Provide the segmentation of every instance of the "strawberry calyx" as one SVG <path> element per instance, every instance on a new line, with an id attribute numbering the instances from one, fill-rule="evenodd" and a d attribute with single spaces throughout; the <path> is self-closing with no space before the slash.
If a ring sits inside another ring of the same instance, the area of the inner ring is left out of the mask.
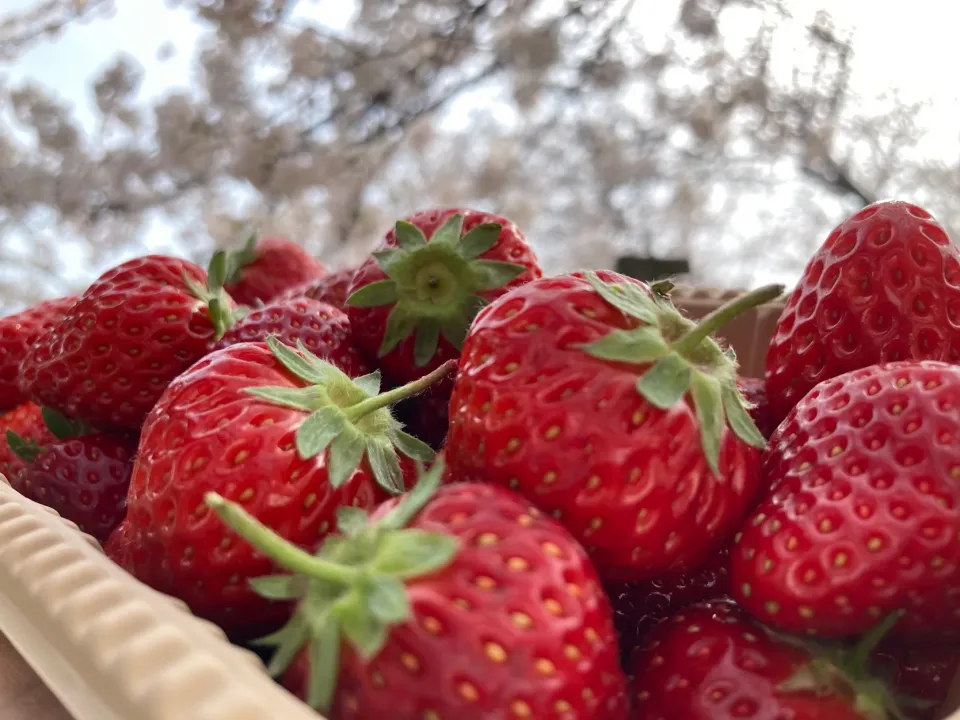
<path id="1" fill-rule="evenodd" d="M 90 426 L 84 421 L 71 419 L 56 411 L 44 406 L 41 410 L 41 416 L 46 427 L 56 439 L 63 441 L 72 438 L 86 435 L 91 432 Z M 7 430 L 5 435 L 8 446 L 13 453 L 26 462 L 32 464 L 46 448 L 40 445 L 34 440 L 24 438 L 12 430 Z"/>
<path id="2" fill-rule="evenodd" d="M 587 353 L 600 359 L 646 366 L 639 373 L 635 389 L 652 405 L 665 411 L 690 397 L 700 426 L 701 442 L 706 460 L 714 474 L 719 475 L 719 456 L 723 430 L 728 426 L 745 443 L 762 449 L 766 442 L 748 412 L 750 406 L 736 385 L 737 363 L 732 348 L 723 348 L 711 335 L 736 316 L 754 307 L 779 297 L 785 289 L 780 285 L 768 285 L 733 299 L 697 322 L 686 317 L 668 300 L 669 283 L 659 283 L 649 288 L 632 283 L 604 283 L 595 272 L 586 272 L 584 277 L 594 290 L 611 305 L 642 324 L 632 329 L 619 329 L 583 347 Z"/>
<path id="3" fill-rule="evenodd" d="M 304 387 L 250 387 L 245 391 L 269 402 L 309 413 L 295 434 L 295 445 L 301 458 L 308 459 L 329 449 L 327 464 L 329 481 L 334 488 L 342 485 L 366 458 L 377 483 L 388 492 L 399 493 L 404 489 L 398 452 L 416 461 L 429 462 L 434 458 L 434 451 L 420 440 L 403 431 L 403 424 L 392 415 L 391 405 L 423 392 L 454 369 L 457 362 L 449 361 L 430 373 L 410 383 L 384 392 L 380 392 L 381 378 L 379 371 L 353 379 L 334 365 L 314 355 L 298 340 L 296 351 L 272 336 L 267 338 L 267 345 L 283 367 L 296 377 L 308 384 Z"/>
<path id="4" fill-rule="evenodd" d="M 382 358 L 409 337 L 414 336 L 414 361 L 417 367 L 424 367 L 436 353 L 441 336 L 458 350 L 462 349 L 470 324 L 476 315 L 488 302 L 480 293 L 502 287 L 527 270 L 523 265 L 500 261 L 480 259 L 481 255 L 495 246 L 502 228 L 499 223 L 482 223 L 462 235 L 463 217 L 456 213 L 433 233 L 429 240 L 418 227 L 407 221 L 397 221 L 395 231 L 398 247 L 373 253 L 374 258 L 386 276 L 385 280 L 370 283 L 354 291 L 346 302 L 349 306 L 365 308 L 392 306 L 378 355 Z"/>
<path id="5" fill-rule="evenodd" d="M 232 251 L 225 252 L 225 284 L 232 284 L 237 282 L 241 279 L 242 271 L 248 266 L 257 260 L 259 255 L 256 249 L 258 234 L 255 230 L 245 230 L 246 239 L 241 249 Z"/>
<path id="6" fill-rule="evenodd" d="M 840 644 L 822 645 L 769 631 L 778 640 L 796 647 L 810 654 L 812 659 L 781 684 L 778 689 L 787 692 L 813 692 L 820 695 L 835 694 L 850 698 L 857 712 L 866 720 L 907 720 L 900 706 L 920 707 L 924 703 L 910 699 L 898 698 L 881 679 L 870 674 L 868 670 L 869 659 L 882 640 L 899 620 L 904 612 L 896 611 L 888 615 L 860 638 L 852 647 Z"/>
<path id="7" fill-rule="evenodd" d="M 215 330 L 215 336 L 217 340 L 221 339 L 237 318 L 231 310 L 232 300 L 224 288 L 227 275 L 227 255 L 223 250 L 218 250 L 212 255 L 207 271 L 207 282 L 205 287 L 200 285 L 184 273 L 183 280 L 191 294 L 206 305 L 209 318 Z"/>
<path id="8" fill-rule="evenodd" d="M 297 601 L 297 609 L 287 625 L 256 643 L 276 648 L 267 670 L 273 677 L 281 676 L 301 650 L 308 653 L 310 672 L 306 703 L 324 713 L 330 710 L 337 684 L 341 644 L 345 641 L 366 661 L 376 656 L 385 645 L 391 628 L 407 621 L 412 613 L 404 581 L 432 573 L 450 564 L 458 549 L 458 541 L 454 536 L 405 527 L 432 497 L 441 482 L 445 467 L 440 457 L 427 472 L 421 472 L 418 482 L 388 513 L 373 523 L 362 509 L 346 506 L 338 510 L 338 533 L 328 537 L 313 555 L 291 544 L 248 514 L 242 507 L 211 492 L 204 499 L 226 525 L 287 572 L 282 574 L 251 579 L 251 585 L 259 595 L 274 601 Z"/>

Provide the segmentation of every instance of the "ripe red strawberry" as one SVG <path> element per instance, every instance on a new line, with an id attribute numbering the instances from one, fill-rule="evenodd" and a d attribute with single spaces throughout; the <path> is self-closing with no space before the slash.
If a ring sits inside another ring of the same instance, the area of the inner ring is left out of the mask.
<path id="1" fill-rule="evenodd" d="M 776 428 L 777 424 L 772 415 L 766 395 L 765 386 L 763 379 L 744 377 L 739 377 L 737 383 L 740 391 L 748 404 L 748 412 L 764 438 L 769 438 Z"/>
<path id="2" fill-rule="evenodd" d="M 898 696 L 908 699 L 901 703 L 908 707 L 912 704 L 918 706 L 908 714 L 915 720 L 932 720 L 943 716 L 937 712 L 946 699 L 952 682 L 960 668 L 960 651 L 955 647 L 933 644 L 908 646 L 887 643 L 871 656 L 871 669 L 878 676 L 887 679 L 889 685 Z"/>
<path id="3" fill-rule="evenodd" d="M 28 400 L 18 388 L 18 382 L 21 362 L 33 344 L 62 317 L 63 313 L 77 300 L 74 296 L 44 301 L 15 314 L 0 318 L 0 412 L 15 407 Z"/>
<path id="4" fill-rule="evenodd" d="M 409 382 L 445 362 L 457 358 L 471 322 L 480 308 L 511 289 L 540 277 L 542 273 L 534 253 L 517 227 L 505 218 L 472 210 L 447 209 L 417 213 L 400 222 L 388 233 L 379 251 L 359 267 L 354 277 L 348 312 L 360 347 L 377 360 L 386 377 L 393 383 Z"/>
<path id="5" fill-rule="evenodd" d="M 44 336 L 35 344 L 21 365 L 21 389 L 39 404 L 51 407 L 70 417 L 81 417 L 93 425 L 136 431 L 169 382 L 208 352 L 229 324 L 234 303 L 222 290 L 224 259 L 222 252 L 212 261 L 210 277 L 198 266 L 177 258 L 154 255 L 128 261 L 102 275 Z"/>
<path id="6" fill-rule="evenodd" d="M 586 546 L 606 582 L 636 581 L 689 572 L 727 543 L 753 502 L 758 480 L 759 450 L 765 443 L 746 412 L 736 387 L 735 362 L 708 335 L 739 311 L 778 293 L 779 288 L 765 288 L 735 301 L 696 325 L 641 282 L 607 271 L 546 278 L 519 287 L 487 307 L 477 317 L 466 342 L 450 407 L 451 416 L 445 454 L 458 477 L 507 485 L 559 519 Z"/>
<path id="7" fill-rule="evenodd" d="M 660 578 L 648 581 L 618 584 L 607 588 L 615 613 L 615 621 L 622 650 L 628 652 L 642 644 L 645 637 L 660 621 L 693 604 L 727 597 L 729 587 L 728 572 L 729 548 L 724 548 L 714 554 L 700 567 L 686 575 Z"/>
<path id="8" fill-rule="evenodd" d="M 251 234 L 243 249 L 229 254 L 225 289 L 236 302 L 251 307 L 268 302 L 290 288 L 317 279 L 326 273 L 325 267 L 298 244 L 283 237 L 264 237 L 259 239 Z"/>
<path id="9" fill-rule="evenodd" d="M 224 335 L 218 344 L 217 349 L 243 342 L 263 342 L 272 335 L 285 344 L 294 347 L 300 342 L 312 353 L 334 364 L 351 377 L 359 377 L 371 373 L 374 369 L 355 347 L 349 321 L 345 313 L 325 303 L 307 298 L 292 298 L 285 300 L 273 301 L 263 307 L 253 310 L 237 321 Z"/>
<path id="10" fill-rule="evenodd" d="M 769 348 L 766 365 L 766 389 L 774 419 L 778 423 L 797 402 L 820 381 L 881 362 L 911 359 L 928 359 L 960 363 L 960 250 L 927 211 L 905 202 L 882 202 L 867 206 L 837 227 L 810 261 L 784 309 Z"/>
<path id="11" fill-rule="evenodd" d="M 352 380 L 335 366 L 302 350 L 296 351 L 271 338 L 265 343 L 242 343 L 219 350 L 201 360 L 171 383 L 144 424 L 128 497 L 127 528 L 122 529 L 124 566 L 143 582 L 185 601 L 196 615 L 212 620 L 237 637 L 283 620 L 289 609 L 285 603 L 269 604 L 250 590 L 246 580 L 269 571 L 270 561 L 231 538 L 203 504 L 204 493 L 213 490 L 240 502 L 247 510 L 291 542 L 311 550 L 333 527 L 337 510 L 349 504 L 367 508 L 387 492 L 400 492 L 404 484 L 398 452 L 425 460 L 433 455 L 428 448 L 405 433 L 390 413 L 389 405 L 423 388 L 450 369 L 447 365 L 415 384 L 380 394 L 377 373 Z"/>
<path id="12" fill-rule="evenodd" d="M 867 674 L 861 659 L 874 645 L 886 626 L 877 627 L 855 650 L 831 649 L 809 652 L 798 642 L 771 634 L 728 601 L 703 604 L 687 608 L 659 625 L 650 635 L 646 645 L 635 654 L 631 669 L 634 680 L 635 720 L 650 720 L 672 717 L 688 720 L 778 719 L 805 720 L 879 720 L 900 716 L 896 701 L 883 683 Z"/>
<path id="13" fill-rule="evenodd" d="M 26 402 L 0 416 L 0 474 L 10 480 L 14 478 L 26 467 L 27 463 L 17 455 L 9 445 L 7 438 L 7 432 L 13 432 L 25 441 L 43 445 L 54 441 L 55 437 L 46 426 L 42 414 L 41 408 L 32 402 Z"/>
<path id="14" fill-rule="evenodd" d="M 934 361 L 906 361 L 872 366 L 821 383 L 797 405 L 771 439 L 763 470 L 763 483 L 773 490 L 746 521 L 731 560 L 731 584 L 735 599 L 756 616 L 787 631 L 833 637 L 859 634 L 893 609 L 907 611 L 894 633 L 913 637 L 960 633 L 960 410 L 960 367 Z"/>
<path id="15" fill-rule="evenodd" d="M 439 461 L 404 499 L 380 505 L 369 520 L 362 511 L 340 512 L 340 535 L 328 540 L 312 558 L 276 538 L 262 538 L 264 529 L 238 507 L 214 496 L 207 499 L 225 521 L 285 569 L 301 573 L 259 578 L 254 585 L 268 597 L 305 598 L 287 629 L 273 637 L 278 650 L 270 667 L 289 689 L 333 720 L 375 718 L 576 718 L 580 720 L 625 720 L 627 713 L 626 681 L 619 666 L 610 606 L 587 555 L 565 529 L 510 491 L 492 486 L 462 483 L 437 488 L 444 470 Z"/>
<path id="16" fill-rule="evenodd" d="M 281 294 L 278 298 L 286 299 L 300 297 L 306 297 L 330 304 L 339 309 L 346 311 L 348 298 L 356 269 L 353 265 L 329 272 L 305 283 L 293 287 Z"/>
<path id="17" fill-rule="evenodd" d="M 53 441 L 42 445 L 26 440 L 9 429 L 6 434 L 7 443 L 28 466 L 11 479 L 11 486 L 25 497 L 56 510 L 62 517 L 75 523 L 80 530 L 103 542 L 122 521 L 126 511 L 126 500 L 134 451 L 124 439 L 100 434 L 87 434 L 89 429 L 45 410 L 46 424 L 57 438 Z"/>

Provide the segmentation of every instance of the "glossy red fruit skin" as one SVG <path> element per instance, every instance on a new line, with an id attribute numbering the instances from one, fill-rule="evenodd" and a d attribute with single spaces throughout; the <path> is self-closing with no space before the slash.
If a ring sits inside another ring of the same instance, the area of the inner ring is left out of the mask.
<path id="1" fill-rule="evenodd" d="M 630 672 L 634 680 L 635 720 L 674 718 L 685 720 L 768 720 L 783 718 L 794 720 L 864 720 L 849 701 L 835 694 L 817 696 L 814 692 L 782 691 L 779 686 L 811 659 L 798 648 L 775 640 L 732 603 L 717 601 L 689 607 L 661 623 L 648 637 L 647 643 L 634 654 Z"/>
<path id="2" fill-rule="evenodd" d="M 525 285 L 480 311 L 466 341 L 450 405 L 450 429 L 444 450 L 456 477 L 513 487 L 547 513 L 554 514 L 588 550 L 605 582 L 641 581 L 690 571 L 727 544 L 754 500 L 759 476 L 759 451 L 743 443 L 727 428 L 722 437 L 719 464 L 722 480 L 708 470 L 694 409 L 685 402 L 665 412 L 653 407 L 636 390 L 637 374 L 645 367 L 610 362 L 589 356 L 581 347 L 619 328 L 635 327 L 637 322 L 607 303 L 577 274 L 545 278 Z M 605 282 L 637 282 L 609 271 L 599 272 Z"/>
<path id="3" fill-rule="evenodd" d="M 765 439 L 769 439 L 775 430 L 777 425 L 769 406 L 766 394 L 765 385 L 763 379 L 744 377 L 739 377 L 737 383 L 741 393 L 753 407 L 749 409 L 749 414 Z"/>
<path id="4" fill-rule="evenodd" d="M 627 720 L 626 680 L 618 663 L 616 639 L 609 602 L 585 553 L 559 524 L 544 516 L 513 492 L 491 486 L 461 483 L 442 487 L 409 527 L 450 534 L 462 540 L 455 562 L 436 573 L 406 583 L 414 618 L 392 629 L 384 649 L 368 663 L 347 647 L 342 651 L 339 681 L 330 720 L 450 718 L 463 717 L 505 720 L 519 717 L 594 720 Z M 303 698 L 308 659 L 302 654 L 283 680 L 286 687 Z M 395 503 L 387 502 L 373 516 L 380 517 Z"/>
<path id="5" fill-rule="evenodd" d="M 486 223 L 499 223 L 502 227 L 496 243 L 487 251 L 479 256 L 480 259 L 507 262 L 527 266 L 527 270 L 502 287 L 478 293 L 488 301 L 492 301 L 514 288 L 541 277 L 542 272 L 535 254 L 516 225 L 507 219 L 496 215 L 468 209 L 449 208 L 441 210 L 425 211 L 409 216 L 406 220 L 420 229 L 428 240 L 432 234 L 456 213 L 463 217 L 462 236 L 478 225 Z M 349 307 L 348 313 L 360 349 L 376 361 L 386 378 L 393 384 L 400 385 L 425 375 L 451 359 L 456 359 L 461 353 L 442 336 L 437 351 L 429 362 L 421 368 L 414 363 L 414 341 L 412 336 L 403 341 L 394 350 L 379 358 L 378 352 L 385 333 L 387 318 L 393 305 L 369 308 Z M 385 280 L 386 276 L 372 256 L 359 266 L 353 279 L 351 293 L 371 283 Z M 379 250 L 398 247 L 395 231 L 393 227 L 387 234 Z"/>
<path id="6" fill-rule="evenodd" d="M 169 382 L 211 350 L 217 338 L 205 304 L 188 290 L 183 275 L 203 286 L 207 276 L 201 268 L 182 259 L 155 255 L 130 260 L 103 274 L 64 315 L 61 320 L 38 341 L 21 365 L 20 387 L 29 397 L 70 417 L 83 419 L 97 427 L 137 430 Z"/>
<path id="7" fill-rule="evenodd" d="M 26 402 L 0 416 L 0 475 L 4 476 L 9 480 L 13 480 L 28 464 L 13 452 L 7 443 L 6 434 L 9 429 L 25 440 L 34 442 L 39 445 L 46 445 L 57 440 L 47 427 L 42 416 L 41 408 L 32 402 Z"/>
<path id="8" fill-rule="evenodd" d="M 372 372 L 374 368 L 355 347 L 349 321 L 345 313 L 328 304 L 308 298 L 293 298 L 273 302 L 252 311 L 230 328 L 215 348 L 219 349 L 243 342 L 264 342 L 272 335 L 288 346 L 296 347 L 298 341 L 315 355 L 334 364 L 351 377 L 358 377 Z"/>
<path id="9" fill-rule="evenodd" d="M 20 312 L 0 318 L 0 412 L 19 406 L 28 399 L 19 389 L 19 380 L 20 364 L 29 351 L 31 346 L 62 317 L 63 313 L 73 305 L 77 298 L 72 296 L 43 301 Z"/>
<path id="10" fill-rule="evenodd" d="M 327 303 L 345 312 L 356 268 L 351 266 L 329 272 L 317 278 L 291 288 L 279 295 L 277 299 L 286 299 L 298 297 L 306 297 Z"/>
<path id="11" fill-rule="evenodd" d="M 237 280 L 225 283 L 225 289 L 237 303 L 251 307 L 268 302 L 290 288 L 319 278 L 326 272 L 325 267 L 297 243 L 282 237 L 264 237 L 257 241 L 255 249 L 257 256 L 252 262 L 241 269 Z"/>
<path id="12" fill-rule="evenodd" d="M 45 446 L 34 462 L 18 474 L 11 482 L 12 487 L 27 498 L 56 510 L 62 517 L 73 522 L 84 532 L 103 543 L 126 515 L 126 501 L 134 451 L 125 441 L 104 435 L 86 435 L 55 442 Z"/>
<path id="13" fill-rule="evenodd" d="M 953 646 L 932 644 L 912 645 L 885 643 L 871 658 L 871 671 L 888 682 L 890 688 L 899 697 L 923 701 L 931 706 L 924 709 L 911 709 L 909 715 L 912 720 L 932 720 L 943 717 L 940 707 L 946 699 L 952 682 L 960 668 L 960 650 Z"/>
<path id="14" fill-rule="evenodd" d="M 303 387 L 302 383 L 281 366 L 265 343 L 242 343 L 208 355 L 172 382 L 145 422 L 130 487 L 124 539 L 131 545 L 126 552 L 128 569 L 142 581 L 167 594 L 183 599 L 195 614 L 214 621 L 232 635 L 253 634 L 286 618 L 289 608 L 284 604 L 270 603 L 254 593 L 246 580 L 275 571 L 271 562 L 236 537 L 204 504 L 205 492 L 214 491 L 235 502 L 288 541 L 312 550 L 335 525 L 335 511 L 344 504 L 370 508 L 375 501 L 374 481 L 366 462 L 337 490 L 327 482 L 326 453 L 302 461 L 294 445 L 294 434 L 309 414 L 266 402 L 244 391 L 253 386 Z"/>
<path id="15" fill-rule="evenodd" d="M 763 482 L 772 489 L 747 520 L 731 557 L 731 584 L 735 599 L 758 618 L 789 632 L 838 637 L 861 634 L 896 608 L 906 611 L 890 635 L 916 638 L 960 633 L 960 445 L 960 367 L 934 361 L 905 361 L 873 366 L 826 381 L 813 390 L 794 408 L 772 437 L 763 467 Z"/>
<path id="16" fill-rule="evenodd" d="M 926 359 L 960 363 L 960 250 L 927 211 L 903 201 L 886 201 L 867 206 L 835 228 L 807 266 L 779 320 L 768 350 L 766 365 L 766 389 L 774 419 L 779 422 L 800 399 L 819 382 L 875 363 L 911 359 Z"/>
<path id="17" fill-rule="evenodd" d="M 729 548 L 723 548 L 712 556 L 702 565 L 688 574 L 674 577 L 666 577 L 643 582 L 618 584 L 606 588 L 614 609 L 616 625 L 622 651 L 628 653 L 642 644 L 645 637 L 660 621 L 693 604 L 725 598 L 729 591 L 729 576 L 728 572 Z"/>

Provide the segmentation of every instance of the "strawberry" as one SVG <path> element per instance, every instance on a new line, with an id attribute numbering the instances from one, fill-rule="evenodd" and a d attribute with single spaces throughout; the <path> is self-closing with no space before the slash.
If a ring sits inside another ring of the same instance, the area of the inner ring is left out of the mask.
<path id="1" fill-rule="evenodd" d="M 515 289 L 481 311 L 466 341 L 450 406 L 450 432 L 444 448 L 455 475 L 466 479 L 508 485 L 557 518 L 586 546 L 606 582 L 647 580 L 690 572 L 729 540 L 753 501 L 759 474 L 759 450 L 765 443 L 747 413 L 736 387 L 735 362 L 708 336 L 733 315 L 780 292 L 778 287 L 765 288 L 732 302 L 696 325 L 644 284 L 610 271 L 545 278 Z"/>
<path id="2" fill-rule="evenodd" d="M 0 319 L 0 411 L 11 409 L 28 400 L 18 388 L 18 382 L 21 362 L 33 344 L 62 317 L 63 313 L 77 300 L 74 296 L 45 301 L 12 315 Z"/>
<path id="3" fill-rule="evenodd" d="M 11 479 L 12 487 L 27 498 L 56 510 L 62 517 L 73 522 L 84 532 L 103 542 L 124 518 L 133 456 L 133 449 L 122 439 L 101 434 L 90 434 L 88 429 L 51 411 L 43 410 L 45 423 L 55 437 L 54 441 L 42 445 L 26 440 L 10 429 L 5 436 L 10 447 L 28 466 Z"/>
<path id="4" fill-rule="evenodd" d="M 347 307 L 347 302 L 356 268 L 350 266 L 327 273 L 305 283 L 292 287 L 280 295 L 277 299 L 287 299 L 301 297 L 306 297 L 330 304 L 339 309 L 346 311 Z"/>
<path id="5" fill-rule="evenodd" d="M 960 363 L 960 250 L 927 211 L 905 202 L 879 202 L 861 210 L 834 229 L 810 261 L 784 309 L 770 344 L 766 364 L 766 387 L 774 422 L 780 422 L 797 402 L 818 383 L 841 374 L 882 362 L 911 359 L 928 359 Z"/>
<path id="6" fill-rule="evenodd" d="M 228 264 L 225 288 L 230 296 L 238 303 L 252 307 L 268 302 L 287 290 L 303 283 L 314 281 L 326 273 L 324 266 L 296 243 L 281 237 L 264 237 L 259 239 L 251 234 L 243 249 L 228 254 Z"/>
<path id="7" fill-rule="evenodd" d="M 333 365 L 307 352 L 301 344 L 296 351 L 272 337 L 265 343 L 240 343 L 211 353 L 171 383 L 145 422 L 129 490 L 126 526 L 120 533 L 123 565 L 143 582 L 186 602 L 194 613 L 217 623 L 236 638 L 282 620 L 289 610 L 285 603 L 268 603 L 248 589 L 246 580 L 269 571 L 270 561 L 234 540 L 203 504 L 204 492 L 215 491 L 240 502 L 253 515 L 294 544 L 312 549 L 332 528 L 338 508 L 348 505 L 369 507 L 380 497 L 403 490 L 404 480 L 398 453 L 425 460 L 433 456 L 428 447 L 403 432 L 387 406 L 420 390 L 451 369 L 447 365 L 413 384 L 380 394 L 377 373 L 353 380 Z"/>
<path id="8" fill-rule="evenodd" d="M 615 619 L 622 650 L 630 650 L 642 644 L 644 638 L 660 621 L 684 608 L 697 603 L 726 597 L 729 589 L 728 572 L 729 548 L 723 548 L 711 556 L 703 565 L 686 575 L 667 577 L 641 582 L 619 584 L 608 588 L 615 615 Z"/>
<path id="9" fill-rule="evenodd" d="M 439 460 L 406 497 L 382 504 L 369 518 L 357 509 L 345 508 L 338 514 L 341 534 L 330 538 L 313 556 L 302 553 L 265 529 L 239 507 L 211 494 L 207 501 L 231 527 L 286 570 L 296 573 L 257 578 L 253 583 L 265 596 L 302 600 L 290 624 L 270 640 L 278 648 L 270 668 L 289 689 L 333 720 L 359 720 L 363 718 L 578 718 L 582 720 L 625 720 L 627 713 L 626 681 L 617 661 L 617 647 L 610 606 L 587 555 L 565 529 L 512 491 L 488 485 L 458 483 L 437 488 L 444 470 Z"/>
<path id="10" fill-rule="evenodd" d="M 0 416 L 0 476 L 6 477 L 8 481 L 16 477 L 28 464 L 16 454 L 10 446 L 7 439 L 7 433 L 12 432 L 27 442 L 42 445 L 55 441 L 55 437 L 47 427 L 44 421 L 41 408 L 32 402 L 26 402 Z"/>
<path id="11" fill-rule="evenodd" d="M 747 377 L 740 377 L 737 382 L 739 390 L 747 402 L 748 412 L 764 438 L 769 438 L 776 428 L 777 423 L 773 418 L 766 395 L 765 385 L 762 379 Z"/>
<path id="12" fill-rule="evenodd" d="M 70 417 L 81 417 L 93 425 L 136 431 L 169 382 L 209 351 L 231 322 L 232 300 L 221 290 L 226 261 L 222 252 L 212 260 L 209 276 L 198 266 L 177 258 L 154 255 L 128 261 L 100 276 L 65 314 L 32 348 L 21 364 L 21 389 L 39 404 L 51 407 Z"/>
<path id="13" fill-rule="evenodd" d="M 896 616 L 871 631 L 855 648 L 808 648 L 794 640 L 770 633 L 730 602 L 715 601 L 687 608 L 657 626 L 648 638 L 647 643 L 635 653 L 631 667 L 636 703 L 635 720 L 651 720 L 673 716 L 685 720 L 769 719 L 814 720 L 882 720 L 901 716 L 896 700 L 883 683 L 867 674 L 864 660 Z"/>
<path id="14" fill-rule="evenodd" d="M 745 523 L 730 561 L 733 597 L 755 616 L 786 631 L 836 637 L 859 634 L 884 615 L 899 608 L 907 611 L 894 632 L 911 637 L 957 634 L 960 629 L 960 395 L 960 367 L 934 361 L 903 361 L 867 367 L 819 384 L 790 413 L 772 437 L 763 468 L 763 484 L 772 489 Z"/>
<path id="15" fill-rule="evenodd" d="M 294 347 L 300 342 L 312 353 L 334 364 L 351 377 L 359 377 L 371 373 L 374 368 L 355 348 L 349 321 L 345 313 L 325 303 L 307 298 L 292 298 L 285 300 L 273 301 L 263 307 L 253 310 L 237 321 L 224 335 L 217 345 L 217 349 L 243 342 L 265 341 L 271 334 L 285 344 Z"/>

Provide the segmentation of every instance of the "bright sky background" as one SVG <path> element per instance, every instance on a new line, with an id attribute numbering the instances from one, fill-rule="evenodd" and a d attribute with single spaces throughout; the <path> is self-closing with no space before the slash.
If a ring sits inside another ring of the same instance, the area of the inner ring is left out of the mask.
<path id="1" fill-rule="evenodd" d="M 951 5 L 943 0 L 910 0 L 908 13 L 902 3 L 888 0 L 786 0 L 797 22 L 785 27 L 775 45 L 779 52 L 773 59 L 774 72 L 789 74 L 792 68 L 792 49 L 808 48 L 804 27 L 820 7 L 828 6 L 839 27 L 856 27 L 852 88 L 866 107 L 895 87 L 905 102 L 930 101 L 932 110 L 924 115 L 927 124 L 916 151 L 935 158 L 948 148 L 954 158 L 960 139 L 956 122 L 960 115 L 960 88 L 951 71 L 960 65 L 960 44 L 955 37 L 960 14 L 960 3 Z M 46 86 L 72 105 L 81 122 L 89 127 L 95 122 L 90 81 L 121 52 L 137 60 L 146 70 L 140 99 L 147 102 L 190 86 L 197 39 L 202 32 L 189 12 L 168 7 L 164 0 L 116 0 L 117 10 L 112 18 L 75 26 L 55 41 L 39 43 L 9 68 L 0 64 L 0 71 L 13 84 L 28 80 Z M 334 31 L 347 27 L 356 6 L 349 0 L 301 0 L 296 11 L 301 19 L 318 21 Z M 675 20 L 676 5 L 658 0 L 638 0 L 633 19 L 649 38 L 666 38 Z M 443 121 L 452 125 L 468 124 L 471 110 L 482 97 L 489 102 L 491 88 L 479 89 L 452 105 Z M 145 244 L 152 251 L 172 251 L 163 223 L 152 223 Z M 720 28 L 729 42 L 737 44 L 752 30 L 733 17 Z M 35 0 L 0 0 L 0 16 L 32 4 Z M 164 61 L 158 59 L 162 49 L 170 44 L 176 51 Z M 86 266 L 78 255 L 76 264 L 65 257 L 65 268 Z M 84 249 L 62 247 L 65 256 Z"/>

